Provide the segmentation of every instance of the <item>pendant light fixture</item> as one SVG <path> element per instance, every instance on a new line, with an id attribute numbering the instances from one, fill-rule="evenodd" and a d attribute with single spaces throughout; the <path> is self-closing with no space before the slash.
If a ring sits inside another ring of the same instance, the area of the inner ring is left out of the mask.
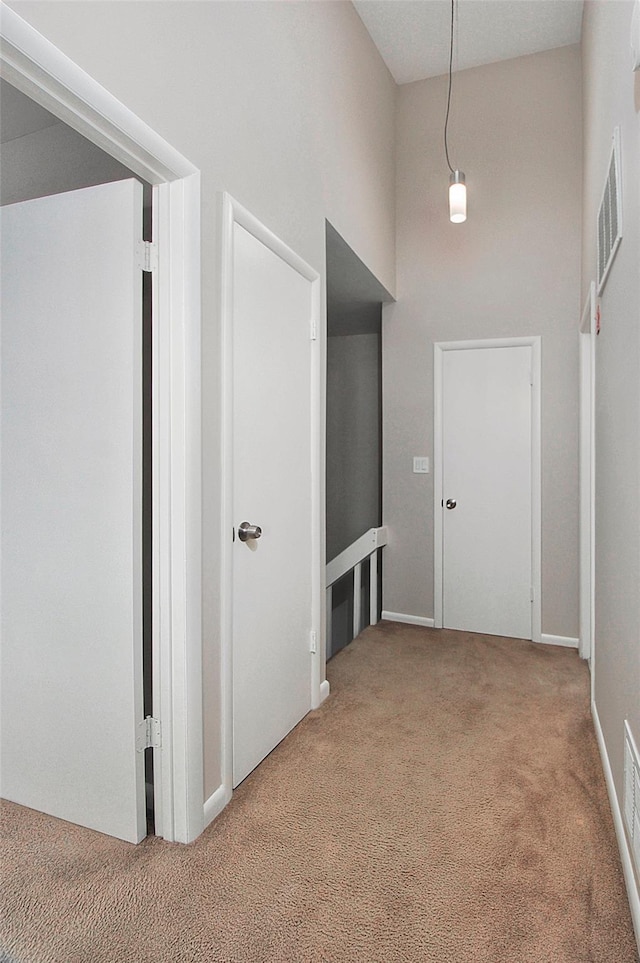
<path id="1" fill-rule="evenodd" d="M 458 169 L 454 169 L 450 163 L 448 147 L 448 124 L 451 104 L 454 39 L 455 4 L 456 0 L 451 0 L 451 24 L 447 106 L 444 130 L 444 141 L 446 161 L 450 171 L 449 186 L 449 212 L 450 220 L 454 223 L 461 223 L 466 220 L 467 212 L 466 181 L 464 173 Z"/>

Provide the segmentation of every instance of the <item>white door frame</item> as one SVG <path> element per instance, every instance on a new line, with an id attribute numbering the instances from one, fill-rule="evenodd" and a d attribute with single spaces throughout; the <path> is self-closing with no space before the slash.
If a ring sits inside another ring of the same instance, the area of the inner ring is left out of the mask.
<path id="1" fill-rule="evenodd" d="M 441 504 L 443 496 L 443 428 L 442 421 L 443 355 L 449 351 L 472 350 L 491 348 L 532 346 L 532 422 L 531 426 L 532 458 L 532 511 L 531 548 L 533 595 L 532 610 L 532 640 L 540 642 L 542 638 L 541 625 L 541 390 L 541 336 L 506 338 L 434 343 L 434 626 L 443 627 L 443 529 Z"/>
<path id="2" fill-rule="evenodd" d="M 235 523 L 233 513 L 233 238 L 235 223 L 241 226 L 309 281 L 312 286 L 312 320 L 317 336 L 311 343 L 312 501 L 312 627 L 316 627 L 319 635 L 316 653 L 311 656 L 310 707 L 316 709 L 327 695 L 325 643 L 324 607 L 321 603 L 324 563 L 324 488 L 324 455 L 321 413 L 322 361 L 324 354 L 325 330 L 320 324 L 320 275 L 231 196 L 225 192 L 220 198 L 222 214 L 221 267 L 222 368 L 221 389 L 223 485 L 222 489 L 220 554 L 221 568 L 222 728 L 222 785 L 205 805 L 207 823 L 231 799 L 233 788 L 233 591 L 232 530 Z"/>
<path id="3" fill-rule="evenodd" d="M 596 345 L 597 329 L 597 303 L 596 283 L 592 281 L 582 314 L 580 325 L 580 497 L 580 624 L 579 655 L 590 662 L 592 681 L 594 673 L 593 655 L 595 619 L 595 394 Z"/>
<path id="4" fill-rule="evenodd" d="M 172 841 L 189 842 L 198 836 L 203 827 L 201 600 L 200 359 L 200 173 L 192 164 L 11 9 L 2 4 L 0 31 L 0 75 L 154 187 L 154 226 L 159 268 L 154 272 L 153 433 L 153 711 L 162 721 L 162 749 L 154 751 L 156 834 Z"/>

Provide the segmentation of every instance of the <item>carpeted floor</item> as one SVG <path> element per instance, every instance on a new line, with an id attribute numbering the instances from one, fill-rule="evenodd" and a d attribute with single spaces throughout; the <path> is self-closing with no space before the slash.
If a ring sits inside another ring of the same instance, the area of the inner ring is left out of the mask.
<path id="1" fill-rule="evenodd" d="M 231 804 L 194 844 L 185 847 L 150 838 L 137 848 L 7 803 L 3 807 L 1 960 L 23 963 L 267 963 L 426 961 L 430 963 L 633 963 L 638 959 L 588 703 L 588 672 L 575 651 L 492 637 L 426 629 L 386 622 L 371 628 L 328 665 L 333 694 L 321 709 L 311 714 L 238 789 Z"/>

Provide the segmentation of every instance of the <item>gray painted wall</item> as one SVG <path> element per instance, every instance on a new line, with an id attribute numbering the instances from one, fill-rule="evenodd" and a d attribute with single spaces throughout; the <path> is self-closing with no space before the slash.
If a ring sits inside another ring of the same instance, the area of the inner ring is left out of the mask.
<path id="1" fill-rule="evenodd" d="M 380 334 L 371 333 L 327 338 L 327 489 L 326 493 L 327 515 L 327 560 L 332 559 L 370 528 L 378 526 L 381 521 L 381 398 L 380 392 L 381 350 Z M 373 305 L 370 310 L 380 327 L 381 307 Z"/>
<path id="2" fill-rule="evenodd" d="M 632 2 L 586 3 L 583 29 L 584 111 L 585 162 L 584 177 L 582 290 L 585 299 L 590 281 L 595 278 L 597 213 L 607 172 L 614 126 L 621 126 L 622 154 L 623 238 L 601 297 L 601 332 L 596 341 L 596 499 L 595 698 L 619 799 L 622 805 L 623 751 L 623 722 L 626 717 L 640 746 L 640 170 L 640 73 L 632 74 L 629 43 Z"/>
<path id="3" fill-rule="evenodd" d="M 447 199 L 448 175 L 442 144 L 443 116 L 447 93 L 446 76 L 400 87 L 398 95 L 397 142 L 397 303 L 383 308 L 384 501 L 383 518 L 389 529 L 389 544 L 385 550 L 384 606 L 388 611 L 433 618 L 433 475 L 412 475 L 412 455 L 433 455 L 433 341 L 542 335 L 542 463 L 543 467 L 542 604 L 543 632 L 574 638 L 578 636 L 578 424 L 577 343 L 580 314 L 581 142 L 581 73 L 579 48 L 564 48 L 456 73 L 449 140 L 452 162 L 467 173 L 468 219 L 462 226 L 449 223 Z"/>
<path id="4" fill-rule="evenodd" d="M 0 204 L 4 205 L 44 196 L 134 177 L 128 169 L 64 124 L 60 123 L 1 144 L 0 161 L 2 172 L 0 179 Z"/>
<path id="5" fill-rule="evenodd" d="M 326 559 L 331 560 L 368 530 L 381 524 L 382 499 L 381 460 L 382 456 L 381 365 L 381 331 L 382 301 L 392 297 L 329 223 L 327 224 L 326 267 L 327 293 L 326 516 Z M 353 577 L 348 575 L 333 586 L 332 598 L 333 608 L 328 657 L 346 645 L 353 637 Z M 363 590 L 362 605 L 368 619 L 368 569 L 365 564 L 362 571 Z"/>
<path id="6" fill-rule="evenodd" d="M 374 333 L 329 336 L 327 344 L 326 541 L 327 560 L 332 559 L 368 530 L 381 524 L 382 497 L 381 486 L 381 305 L 363 305 L 358 313 L 365 316 Z M 353 638 L 353 581 L 350 575 L 334 585 L 331 643 L 327 656 L 332 656 Z M 368 574 L 362 599 L 368 613 Z"/>

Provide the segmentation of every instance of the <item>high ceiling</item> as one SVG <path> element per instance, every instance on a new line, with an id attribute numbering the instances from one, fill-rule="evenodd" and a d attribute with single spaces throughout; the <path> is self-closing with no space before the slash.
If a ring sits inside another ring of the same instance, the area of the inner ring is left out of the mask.
<path id="1" fill-rule="evenodd" d="M 478 66 L 580 42 L 583 0 L 456 0 L 456 42 L 454 56 L 454 70 Z M 449 65 L 451 0 L 353 0 L 356 9 L 397 83 L 403 84 L 446 73 Z"/>

